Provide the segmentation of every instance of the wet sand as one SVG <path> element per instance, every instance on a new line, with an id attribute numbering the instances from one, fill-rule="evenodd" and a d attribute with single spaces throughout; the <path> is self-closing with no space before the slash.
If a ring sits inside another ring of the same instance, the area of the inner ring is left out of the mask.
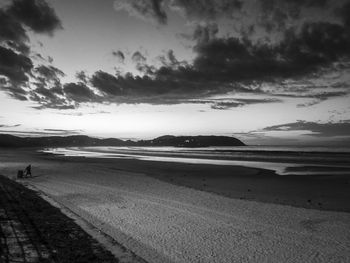
<path id="1" fill-rule="evenodd" d="M 280 177 L 269 171 L 237 167 L 224 167 L 204 165 L 165 163 L 130 160 L 109 160 L 45 156 L 25 151 L 0 151 L 0 172 L 11 177 L 20 168 L 32 162 L 35 178 L 26 180 L 29 184 L 82 217 L 111 236 L 149 262 L 350 262 L 350 213 L 327 211 L 306 208 L 315 208 L 329 210 L 349 211 L 349 179 L 341 176 Z"/>
<path id="2" fill-rule="evenodd" d="M 350 177 L 347 173 L 343 175 L 339 174 L 334 175 L 329 170 L 329 174 L 293 175 L 277 175 L 273 170 L 260 169 L 236 166 L 199 164 L 149 161 L 123 159 L 77 158 L 52 155 L 48 154 L 41 157 L 47 160 L 55 160 L 59 159 L 66 162 L 87 162 L 108 167 L 113 171 L 123 171 L 141 173 L 169 183 L 192 188 L 203 191 L 210 192 L 236 199 L 247 200 L 295 206 L 295 207 L 312 208 L 320 210 L 345 211 L 350 213 Z"/>

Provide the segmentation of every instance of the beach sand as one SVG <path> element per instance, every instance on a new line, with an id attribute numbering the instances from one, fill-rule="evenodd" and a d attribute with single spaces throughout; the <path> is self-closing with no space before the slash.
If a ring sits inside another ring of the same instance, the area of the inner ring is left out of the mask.
<path id="1" fill-rule="evenodd" d="M 238 167 L 150 162 L 133 160 L 70 158 L 39 154 L 31 150 L 1 150 L 0 155 L 0 173 L 12 177 L 20 169 L 31 163 L 33 167 L 34 178 L 25 180 L 31 186 L 80 216 L 149 262 L 350 262 L 350 213 L 340 211 L 349 211 L 349 182 L 347 177 L 314 176 L 304 177 L 291 176 L 285 177 L 278 176 L 268 171 Z"/>

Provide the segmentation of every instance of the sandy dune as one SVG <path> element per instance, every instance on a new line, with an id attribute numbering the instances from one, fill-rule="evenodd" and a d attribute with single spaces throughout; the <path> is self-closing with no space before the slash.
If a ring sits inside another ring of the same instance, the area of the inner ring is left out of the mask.
<path id="1" fill-rule="evenodd" d="M 322 211 L 248 201 L 231 199 L 216 195 L 166 183 L 141 174 L 124 172 L 112 169 L 106 165 L 70 163 L 60 164 L 46 168 L 43 164 L 38 172 L 40 176 L 31 180 L 30 184 L 80 215 L 150 262 L 346 262 L 350 262 L 350 213 Z"/>

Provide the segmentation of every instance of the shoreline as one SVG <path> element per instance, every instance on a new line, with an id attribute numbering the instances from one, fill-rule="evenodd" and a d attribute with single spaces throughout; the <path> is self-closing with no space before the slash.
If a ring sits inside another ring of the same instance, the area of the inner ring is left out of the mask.
<path id="1" fill-rule="evenodd" d="M 67 162 L 86 162 L 112 164 L 111 169 L 115 171 L 122 171 L 142 173 L 153 178 L 176 185 L 187 187 L 197 190 L 216 194 L 227 197 L 236 199 L 293 206 L 294 207 L 332 211 L 350 212 L 350 190 L 350 177 L 345 174 L 329 175 L 325 174 L 317 175 L 312 174 L 306 175 L 277 175 L 274 170 L 241 166 L 226 166 L 207 164 L 199 164 L 168 162 L 164 162 L 129 159 L 97 158 L 87 157 L 70 157 L 43 153 L 42 158 L 47 158 L 51 160 L 63 160 Z"/>
<path id="2" fill-rule="evenodd" d="M 198 164 L 154 161 L 131 159 L 124 159 L 81 157 L 70 157 L 48 153 L 36 152 L 42 148 L 27 148 L 15 151 L 13 149 L 4 151 L 10 153 L 12 159 L 13 153 L 18 152 L 24 159 L 29 157 L 34 161 L 45 160 L 56 163 L 73 163 L 87 164 L 91 163 L 99 165 L 101 167 L 105 166 L 112 171 L 121 171 L 141 173 L 156 179 L 173 184 L 236 199 L 286 205 L 297 207 L 330 211 L 335 211 L 350 212 L 350 190 L 350 176 L 345 174 L 330 175 L 324 174 L 317 175 L 313 174 L 305 175 L 277 175 L 274 170 L 241 166 L 226 166 L 207 164 Z"/>
<path id="3" fill-rule="evenodd" d="M 285 176 L 288 175 L 294 176 L 299 175 L 307 176 L 314 175 L 335 175 L 350 176 L 350 153 L 340 153 L 338 154 L 330 153 L 326 155 L 297 152 L 290 153 L 290 152 L 285 153 L 281 152 L 276 156 L 276 152 L 265 153 L 264 151 L 257 154 L 249 152 L 238 152 L 234 154 L 220 153 L 216 154 L 216 151 L 213 151 L 208 148 L 203 151 L 198 149 L 187 151 L 187 149 L 175 150 L 164 150 L 160 147 L 127 148 L 119 147 L 66 147 L 64 148 L 57 148 L 40 150 L 38 151 L 44 154 L 66 157 L 80 157 L 102 159 L 129 159 L 145 161 L 155 161 L 165 163 L 187 163 L 199 165 L 206 164 L 222 166 L 237 166 L 256 169 L 271 170 L 277 174 Z"/>

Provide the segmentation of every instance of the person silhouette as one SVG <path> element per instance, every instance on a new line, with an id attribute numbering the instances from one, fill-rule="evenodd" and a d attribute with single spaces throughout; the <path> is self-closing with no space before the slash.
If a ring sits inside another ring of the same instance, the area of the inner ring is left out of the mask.
<path id="1" fill-rule="evenodd" d="M 31 177 L 32 177 L 31 168 L 31 164 L 29 165 L 25 168 L 25 172 L 24 172 L 26 177 L 30 176 Z"/>

